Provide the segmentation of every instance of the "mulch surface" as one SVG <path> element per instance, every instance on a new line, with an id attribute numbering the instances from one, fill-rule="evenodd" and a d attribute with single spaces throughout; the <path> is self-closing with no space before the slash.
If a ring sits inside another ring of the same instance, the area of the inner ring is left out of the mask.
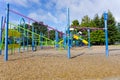
<path id="1" fill-rule="evenodd" d="M 89 49 L 86 47 L 75 47 L 71 49 L 71 59 L 68 59 L 67 56 L 67 50 L 46 49 L 44 49 L 33 52 L 31 51 L 20 53 L 9 54 L 9 60 L 6 62 L 4 62 L 4 57 L 2 54 L 0 57 L 0 80 L 120 80 L 120 46 L 109 46 L 109 57 L 106 57 L 105 52 L 105 47 L 103 46 L 94 46 Z"/>

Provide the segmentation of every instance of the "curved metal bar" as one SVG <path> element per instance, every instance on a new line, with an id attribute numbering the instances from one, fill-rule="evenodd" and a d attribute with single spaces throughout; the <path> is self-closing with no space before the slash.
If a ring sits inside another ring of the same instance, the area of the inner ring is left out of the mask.
<path id="1" fill-rule="evenodd" d="M 25 30 L 24 31 L 22 36 L 22 39 L 23 39 L 23 51 L 25 50 Z M 23 25 L 23 27 L 25 29 L 25 19 L 23 18 L 20 19 L 20 25 Z M 19 32 L 20 32 L 20 28 L 19 28 Z M 22 23 L 23 22 L 23 23 Z M 19 42 L 20 42 L 20 41 Z M 20 43 L 19 43 L 20 44 Z"/>

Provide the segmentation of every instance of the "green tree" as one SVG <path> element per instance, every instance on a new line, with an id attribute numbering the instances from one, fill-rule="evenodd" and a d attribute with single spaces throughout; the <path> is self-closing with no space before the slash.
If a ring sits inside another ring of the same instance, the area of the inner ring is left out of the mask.
<path id="1" fill-rule="evenodd" d="M 105 38 L 103 30 L 95 30 L 97 31 L 92 31 L 90 35 L 91 35 L 91 44 L 100 45 L 105 43 Z"/>
<path id="2" fill-rule="evenodd" d="M 84 27 L 96 27 L 96 26 L 95 22 L 88 17 L 88 15 L 87 15 L 83 17 L 81 23 L 81 25 L 79 26 Z"/>
<path id="3" fill-rule="evenodd" d="M 79 26 L 84 27 L 89 27 L 90 25 L 90 17 L 89 19 L 88 15 L 87 15 L 83 17 L 81 23 L 81 25 Z"/>
<path id="4" fill-rule="evenodd" d="M 120 44 L 120 23 L 118 23 L 117 26 L 118 33 L 117 38 L 117 42 L 119 42 Z"/>
<path id="5" fill-rule="evenodd" d="M 32 27 L 33 25 L 35 30 L 36 29 L 38 34 L 40 34 L 40 32 L 46 35 L 47 35 L 48 28 L 47 27 L 47 26 L 37 22 L 33 22 L 35 23 L 32 23 Z"/>
<path id="6" fill-rule="evenodd" d="M 102 25 L 100 25 L 100 19 L 98 15 L 99 14 L 95 14 L 94 19 L 93 17 L 94 24 L 95 22 L 95 27 L 99 27 L 98 28 Z"/>
<path id="7" fill-rule="evenodd" d="M 118 42 L 118 35 L 119 33 L 117 28 L 115 19 L 111 12 L 108 10 L 108 18 L 107 22 L 108 26 L 107 24 L 108 30 L 108 34 L 109 44 L 114 44 L 117 40 Z M 102 14 L 100 22 L 100 23 L 101 26 L 99 27 L 104 28 L 104 14 Z"/>
<path id="8" fill-rule="evenodd" d="M 96 27 L 96 24 L 92 19 L 89 24 L 89 27 Z"/>
<path id="9" fill-rule="evenodd" d="M 109 44 L 114 44 L 118 39 L 117 35 L 118 37 L 118 30 L 116 26 L 116 22 L 114 17 L 110 11 L 108 9 L 108 18 L 107 23 L 108 21 L 108 27 L 107 25 L 108 29 L 108 32 Z M 104 19 L 103 15 L 105 14 L 102 14 L 101 21 L 101 25 L 104 29 Z"/>
<path id="10" fill-rule="evenodd" d="M 78 20 L 73 20 L 72 23 L 71 27 L 72 26 L 79 26 L 79 21 Z"/>
<path id="11" fill-rule="evenodd" d="M 118 23 L 117 26 L 118 32 L 120 32 L 120 23 Z"/>
<path id="12" fill-rule="evenodd" d="M 115 19 L 110 11 L 108 11 L 108 32 L 109 42 L 110 44 L 114 44 L 116 42 L 117 38 L 118 31 L 117 30 Z"/>
<path id="13" fill-rule="evenodd" d="M 55 30 L 50 30 L 49 33 L 50 39 L 55 40 Z"/>

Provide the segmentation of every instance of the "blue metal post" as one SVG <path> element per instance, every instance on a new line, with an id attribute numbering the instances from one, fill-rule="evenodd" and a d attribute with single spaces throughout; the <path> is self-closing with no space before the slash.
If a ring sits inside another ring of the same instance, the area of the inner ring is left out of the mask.
<path id="1" fill-rule="evenodd" d="M 25 20 L 23 18 L 24 24 L 23 23 L 24 30 L 24 32 L 23 35 L 24 33 L 23 38 L 23 52 L 25 49 Z"/>
<path id="2" fill-rule="evenodd" d="M 87 29 L 88 33 L 88 47 L 90 50 L 90 29 Z"/>
<path id="3" fill-rule="evenodd" d="M 63 41 L 64 49 L 66 49 L 66 35 L 63 35 Z"/>
<path id="4" fill-rule="evenodd" d="M 36 41 L 37 37 L 35 35 L 35 46 L 37 46 L 37 39 Z M 37 29 L 35 29 L 35 33 L 37 33 Z"/>
<path id="5" fill-rule="evenodd" d="M 56 43 L 55 46 L 57 50 L 58 47 L 58 31 L 55 31 L 55 37 Z"/>
<path id="6" fill-rule="evenodd" d="M 78 40 L 77 39 L 76 42 L 77 43 L 75 43 L 78 48 L 79 44 Z"/>
<path id="7" fill-rule="evenodd" d="M 105 30 L 105 34 L 106 46 L 106 57 L 110 56 L 109 55 L 108 42 L 108 32 L 107 25 L 108 13 L 104 13 L 104 20 Z"/>
<path id="8" fill-rule="evenodd" d="M 8 33 L 9 21 L 9 4 L 7 4 L 7 16 L 6 14 L 7 18 L 6 20 L 8 21 L 6 21 L 5 34 L 5 48 L 4 57 L 4 61 L 7 61 L 8 59 Z"/>
<path id="9" fill-rule="evenodd" d="M 67 23 L 68 28 L 68 32 L 67 30 L 68 34 L 68 54 L 67 55 L 69 60 L 71 58 L 70 49 L 70 24 L 69 11 L 69 7 L 67 13 L 67 17 L 68 25 Z"/>
<path id="10" fill-rule="evenodd" d="M 28 38 L 29 35 L 27 30 L 27 52 L 28 50 L 28 42 L 29 36 Z"/>
<path id="11" fill-rule="evenodd" d="M 72 47 L 73 43 L 72 32 L 70 32 L 70 47 Z"/>
<path id="12" fill-rule="evenodd" d="M 43 35 L 40 31 L 40 48 L 42 49 L 43 38 L 42 37 Z"/>
<path id="13" fill-rule="evenodd" d="M 35 47 L 34 47 L 36 51 L 37 49 L 37 36 L 34 37 Z M 37 33 L 37 29 L 35 29 L 35 33 Z"/>
<path id="14" fill-rule="evenodd" d="M 32 51 L 35 51 L 35 47 L 34 40 L 34 27 L 32 25 Z"/>
<path id="15" fill-rule="evenodd" d="M 19 37 L 19 46 L 22 46 L 21 45 L 21 37 Z M 20 28 L 18 26 L 18 31 L 20 34 Z M 19 47 L 18 51 L 20 54 L 20 47 Z"/>
<path id="16" fill-rule="evenodd" d="M 1 20 L 0 33 L 0 48 L 1 46 L 0 52 L 0 56 L 2 53 L 2 32 L 3 20 L 3 15 L 1 19 Z"/>

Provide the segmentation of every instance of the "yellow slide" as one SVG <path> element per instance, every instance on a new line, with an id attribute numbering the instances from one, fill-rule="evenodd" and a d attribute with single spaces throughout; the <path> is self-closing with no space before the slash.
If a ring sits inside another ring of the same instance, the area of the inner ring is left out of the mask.
<path id="1" fill-rule="evenodd" d="M 86 45 L 88 45 L 88 42 L 85 40 L 81 38 L 77 35 L 73 35 L 73 38 L 77 40 L 79 39 L 83 41 L 82 42 Z"/>
<path id="2" fill-rule="evenodd" d="M 64 41 L 62 39 L 58 44 L 60 44 Z"/>

